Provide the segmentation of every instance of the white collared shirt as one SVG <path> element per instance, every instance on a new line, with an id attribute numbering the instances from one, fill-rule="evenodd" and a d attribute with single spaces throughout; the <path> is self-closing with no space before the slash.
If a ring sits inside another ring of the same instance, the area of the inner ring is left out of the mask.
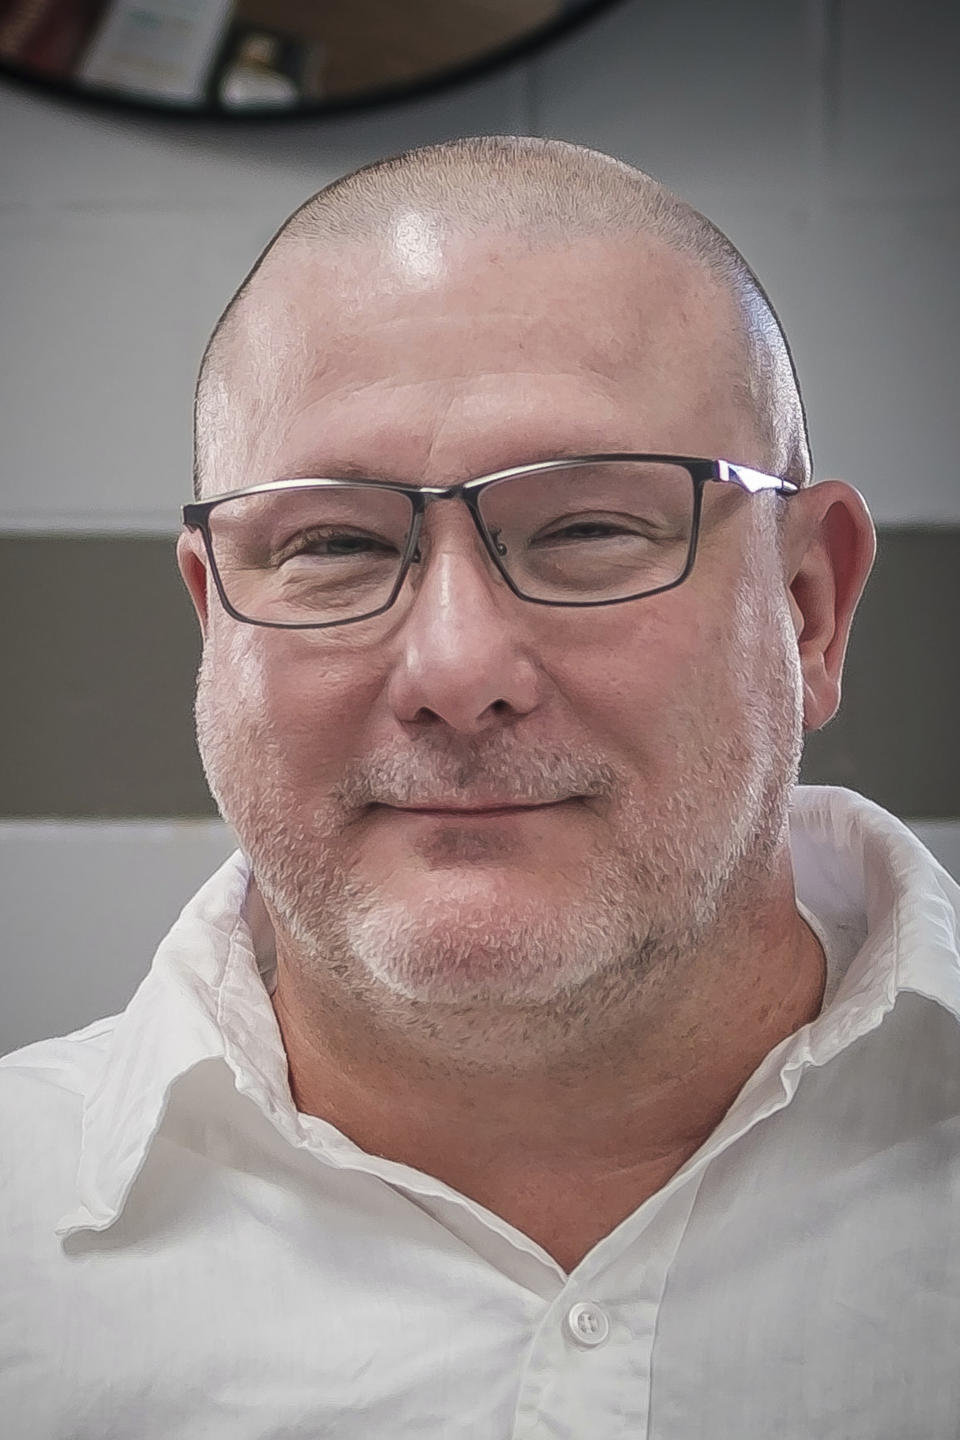
<path id="1" fill-rule="evenodd" d="M 0 1433 L 15 1440 L 458 1440 L 957 1440 L 960 1423 L 960 889 L 907 828 L 871 802 L 838 787 L 797 787 L 790 825 L 798 902 L 828 953 L 828 987 L 820 1016 L 780 1043 L 757 1068 L 716 1130 L 670 1181 L 594 1247 L 569 1275 L 525 1234 L 432 1176 L 361 1150 L 328 1122 L 296 1112 L 272 1003 L 269 937 L 259 934 L 247 864 L 238 851 L 185 908 L 125 1011 L 68 1036 L 30 1045 L 0 1060 Z"/>

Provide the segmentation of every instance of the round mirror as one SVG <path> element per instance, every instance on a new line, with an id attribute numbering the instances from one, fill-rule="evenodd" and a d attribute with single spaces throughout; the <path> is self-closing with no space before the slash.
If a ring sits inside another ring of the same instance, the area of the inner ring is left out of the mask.
<path id="1" fill-rule="evenodd" d="M 470 77 L 520 55 L 577 24 L 616 0 L 0 0 L 0 70 L 12 76 L 101 100 L 219 115 L 250 116 L 315 113 L 386 103 Z"/>

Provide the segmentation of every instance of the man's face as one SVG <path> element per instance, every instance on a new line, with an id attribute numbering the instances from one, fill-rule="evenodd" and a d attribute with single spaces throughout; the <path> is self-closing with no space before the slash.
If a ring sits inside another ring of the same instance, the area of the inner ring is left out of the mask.
<path id="1" fill-rule="evenodd" d="M 370 620 L 325 631 L 284 631 L 239 624 L 222 611 L 212 591 L 198 699 L 199 742 L 212 789 L 250 857 L 280 939 L 320 987 L 335 983 L 385 1013 L 411 1001 L 496 1007 L 582 1004 L 592 989 L 607 1007 L 647 972 L 684 957 L 762 878 L 779 844 L 799 755 L 801 682 L 785 589 L 759 507 L 779 502 L 708 484 L 696 566 L 683 586 L 650 598 L 596 609 L 545 608 L 514 597 L 493 568 L 461 503 L 429 507 L 416 564 L 394 609 Z M 536 253 L 506 239 L 441 240 L 409 221 L 394 243 L 320 258 L 289 251 L 265 267 L 250 322 L 271 338 L 249 383 L 276 393 L 272 414 L 229 479 L 230 488 L 288 476 L 353 474 L 434 486 L 561 454 L 636 450 L 733 459 L 765 469 L 771 462 L 733 396 L 739 358 L 732 306 L 689 262 L 656 248 L 590 239 Z M 505 814 L 438 816 L 404 807 L 509 805 L 512 800 L 551 802 Z"/>

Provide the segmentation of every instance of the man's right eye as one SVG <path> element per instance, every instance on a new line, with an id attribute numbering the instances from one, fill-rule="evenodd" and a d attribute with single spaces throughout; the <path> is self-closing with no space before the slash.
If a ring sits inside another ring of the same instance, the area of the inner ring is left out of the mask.
<path id="1" fill-rule="evenodd" d="M 278 564 L 303 556 L 316 556 L 320 558 L 348 558 L 359 555 L 395 553 L 395 546 L 384 538 L 368 534 L 349 532 L 305 532 L 283 547 L 278 556 Z"/>

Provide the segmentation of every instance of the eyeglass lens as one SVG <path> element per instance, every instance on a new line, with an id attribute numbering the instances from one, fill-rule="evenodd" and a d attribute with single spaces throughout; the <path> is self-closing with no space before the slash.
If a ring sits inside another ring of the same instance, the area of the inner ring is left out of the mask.
<path id="1" fill-rule="evenodd" d="M 677 582 L 685 569 L 693 527 L 694 489 L 689 471 L 681 465 L 646 462 L 598 462 L 588 465 L 544 470 L 495 482 L 481 491 L 478 508 L 503 565 L 518 590 L 528 598 L 566 603 L 600 602 L 632 597 Z M 346 484 L 281 490 L 224 501 L 210 512 L 210 532 L 214 559 L 227 599 L 236 612 L 250 620 L 282 624 L 325 624 L 369 615 L 386 604 L 395 588 L 414 513 L 409 497 L 374 485 Z"/>

